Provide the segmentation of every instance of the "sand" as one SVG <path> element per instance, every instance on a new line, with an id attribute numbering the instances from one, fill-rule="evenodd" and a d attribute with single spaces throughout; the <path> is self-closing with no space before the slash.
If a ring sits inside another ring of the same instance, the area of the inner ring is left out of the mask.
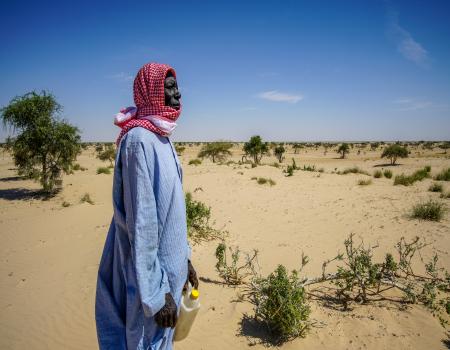
<path id="1" fill-rule="evenodd" d="M 312 276 L 320 273 L 323 260 L 332 257 L 343 248 L 343 241 L 351 233 L 368 243 L 379 244 L 378 252 L 394 251 L 394 244 L 403 236 L 409 239 L 419 236 L 427 240 L 440 253 L 442 266 L 450 267 L 450 216 L 448 211 L 440 222 L 419 221 L 407 217 L 411 207 L 419 201 L 440 196 L 428 191 L 431 178 L 408 187 L 392 185 L 392 179 L 372 179 L 373 185 L 358 187 L 357 180 L 369 177 L 359 174 L 337 175 L 330 172 L 356 166 L 372 173 L 387 161 L 380 159 L 380 151 L 363 151 L 359 156 L 353 150 L 348 159 L 337 159 L 338 155 L 330 149 L 325 156 L 322 148 L 302 150 L 297 155 L 289 148 L 284 164 L 294 156 L 298 166 L 313 164 L 325 173 L 298 171 L 291 177 L 285 177 L 281 170 L 269 165 L 252 168 L 248 165 L 217 165 L 206 159 L 200 166 L 187 165 L 195 157 L 200 147 L 187 147 L 181 158 L 184 171 L 184 189 L 211 207 L 215 226 L 228 231 L 227 243 L 244 251 L 259 250 L 259 263 L 263 274 L 269 273 L 280 263 L 291 269 L 298 268 L 302 250 L 311 258 L 304 272 Z M 63 190 L 51 200 L 33 199 L 39 184 L 16 177 L 12 161 L 7 154 L 0 153 L 0 259 L 1 312 L 0 321 L 0 349 L 96 349 L 97 345 L 94 316 L 94 304 L 97 268 L 112 214 L 111 192 L 112 175 L 96 175 L 96 167 L 108 165 L 95 158 L 93 149 L 87 149 L 79 156 L 78 162 L 89 169 L 64 176 Z M 349 311 L 339 311 L 312 300 L 312 317 L 323 325 L 311 329 L 307 336 L 284 344 L 281 349 L 444 349 L 449 347 L 449 335 L 436 318 L 424 306 L 416 305 L 403 310 L 395 303 L 358 306 Z M 238 301 L 239 288 L 224 286 L 215 270 L 214 252 L 218 241 L 193 246 L 193 263 L 201 279 L 200 287 L 202 307 L 188 339 L 176 344 L 175 349 L 227 349 L 266 348 L 261 342 L 264 332 L 251 322 L 252 304 Z M 426 165 L 431 165 L 433 174 L 450 165 L 450 158 L 437 149 L 433 151 L 413 151 L 410 158 L 400 160 L 401 165 L 389 168 L 396 174 L 409 173 Z M 273 178 L 277 185 L 258 185 L 251 177 Z M 79 203 L 84 193 L 89 193 L 95 204 Z M 241 158 L 240 146 L 233 148 L 232 160 L 237 161 Z M 276 161 L 274 157 L 265 157 L 262 162 L 271 163 Z M 425 251 L 425 258 L 432 254 L 431 247 Z M 445 183 L 445 190 L 450 192 L 450 183 Z M 71 203 L 69 207 L 62 207 L 63 202 Z"/>

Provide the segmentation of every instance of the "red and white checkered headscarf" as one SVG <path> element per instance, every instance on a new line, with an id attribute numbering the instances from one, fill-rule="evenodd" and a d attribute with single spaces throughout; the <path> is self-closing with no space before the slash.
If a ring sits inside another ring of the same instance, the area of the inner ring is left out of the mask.
<path id="1" fill-rule="evenodd" d="M 149 120 L 149 116 L 159 119 L 163 122 L 175 122 L 178 118 L 181 112 L 181 106 L 177 109 L 165 105 L 164 80 L 170 71 L 176 79 L 176 74 L 174 69 L 168 65 L 156 63 L 148 63 L 143 66 L 136 75 L 133 88 L 134 99 L 137 109 L 130 107 L 122 110 L 116 117 L 115 124 L 122 128 L 116 143 L 118 145 L 122 137 L 132 128 L 139 126 L 164 136 L 168 136 L 168 133 L 164 131 Z"/>

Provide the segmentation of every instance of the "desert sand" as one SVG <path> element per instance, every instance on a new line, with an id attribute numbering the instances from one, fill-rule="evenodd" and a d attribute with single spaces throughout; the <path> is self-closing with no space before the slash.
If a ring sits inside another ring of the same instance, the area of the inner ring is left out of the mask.
<path id="1" fill-rule="evenodd" d="M 394 244 L 403 236 L 409 239 L 419 235 L 432 245 L 425 252 L 425 258 L 432 255 L 432 246 L 440 253 L 442 266 L 450 267 L 450 216 L 448 211 L 439 223 L 409 219 L 408 214 L 413 205 L 429 198 L 439 199 L 440 194 L 427 191 L 432 179 L 426 179 L 411 186 L 393 186 L 393 179 L 372 178 L 373 184 L 359 187 L 357 181 L 368 176 L 359 174 L 337 175 L 330 172 L 356 166 L 372 173 L 387 161 L 380 158 L 381 148 L 376 151 L 363 151 L 359 156 L 354 149 L 347 159 L 340 159 L 332 149 L 325 156 L 323 149 L 302 149 L 297 155 L 289 148 L 284 163 L 289 163 L 293 156 L 299 166 L 311 164 L 324 169 L 324 173 L 300 171 L 287 178 L 280 169 L 267 165 L 252 168 L 248 165 L 217 165 L 206 159 L 200 166 L 188 165 L 188 161 L 196 157 L 199 146 L 187 147 L 181 157 L 184 173 L 184 189 L 193 193 L 194 199 L 202 201 L 211 207 L 215 227 L 228 230 L 227 243 L 244 251 L 259 250 L 259 263 L 263 274 L 269 273 L 280 263 L 291 269 L 299 268 L 302 250 L 311 258 L 304 272 L 309 275 L 319 275 L 322 261 L 343 250 L 343 241 L 351 232 L 368 243 L 379 244 L 378 252 L 394 251 Z M 94 304 L 97 269 L 112 214 L 111 192 L 113 175 L 96 174 L 97 167 L 108 165 L 95 158 L 94 149 L 90 147 L 79 156 L 78 163 L 89 169 L 63 176 L 63 190 L 51 200 L 34 198 L 39 184 L 18 178 L 9 154 L 0 153 L 0 259 L 1 310 L 0 323 L 0 349 L 97 349 L 94 313 Z M 436 318 L 424 306 L 416 305 L 401 309 L 398 304 L 385 302 L 378 305 L 356 306 L 345 312 L 327 307 L 319 302 L 311 301 L 312 318 L 320 322 L 321 327 L 313 327 L 305 338 L 285 343 L 281 349 L 443 349 L 450 347 L 449 336 Z M 214 241 L 193 246 L 193 263 L 199 275 L 202 307 L 188 339 L 175 344 L 175 349 L 265 349 L 261 341 L 264 332 L 256 327 L 245 315 L 252 316 L 252 304 L 238 301 L 239 289 L 223 285 L 215 269 L 214 252 L 218 242 Z M 432 175 L 450 165 L 450 157 L 437 150 L 413 152 L 409 158 L 399 160 L 400 165 L 390 168 L 394 174 L 408 173 L 430 164 Z M 250 179 L 255 176 L 270 178 L 277 182 L 275 186 L 261 185 Z M 232 161 L 240 161 L 242 144 L 233 148 Z M 94 204 L 80 203 L 80 197 L 89 192 Z M 276 161 L 274 157 L 264 157 L 262 161 L 269 164 Z M 444 183 L 445 190 L 450 192 L 450 183 Z M 67 207 L 61 206 L 64 201 L 71 204 Z M 440 199 L 448 205 L 449 199 Z"/>

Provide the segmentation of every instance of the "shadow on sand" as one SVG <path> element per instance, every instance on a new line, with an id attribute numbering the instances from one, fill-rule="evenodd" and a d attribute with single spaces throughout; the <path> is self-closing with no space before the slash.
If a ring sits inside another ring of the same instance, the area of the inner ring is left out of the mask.
<path id="1" fill-rule="evenodd" d="M 249 342 L 248 346 L 253 346 L 259 344 L 264 346 L 269 347 L 277 346 L 283 343 L 272 336 L 264 323 L 252 317 L 247 314 L 244 314 L 242 319 L 240 322 L 240 328 L 237 336 L 244 336 L 247 340 Z"/>
<path id="2" fill-rule="evenodd" d="M 375 167 L 396 167 L 401 165 L 403 165 L 399 163 L 395 164 L 386 163 L 384 164 L 377 164 L 372 166 Z"/>
<path id="3" fill-rule="evenodd" d="M 210 284 L 222 285 L 226 285 L 227 284 L 221 281 L 211 279 L 207 277 L 199 277 L 199 280 L 202 282 Z"/>
<path id="4" fill-rule="evenodd" d="M 450 348 L 450 333 L 448 333 L 448 339 L 446 339 L 442 340 L 442 342 L 449 350 Z"/>
<path id="5" fill-rule="evenodd" d="M 19 176 L 10 176 L 12 177 L 8 177 L 0 178 L 0 182 L 10 182 L 17 181 L 26 180 L 26 178 Z"/>
<path id="6" fill-rule="evenodd" d="M 24 188 L 12 188 L 8 189 L 0 189 L 0 199 L 11 200 L 9 201 L 18 200 L 29 200 L 34 199 L 47 200 L 51 198 L 56 195 L 56 192 L 52 193 L 45 192 L 41 190 L 32 190 Z"/>

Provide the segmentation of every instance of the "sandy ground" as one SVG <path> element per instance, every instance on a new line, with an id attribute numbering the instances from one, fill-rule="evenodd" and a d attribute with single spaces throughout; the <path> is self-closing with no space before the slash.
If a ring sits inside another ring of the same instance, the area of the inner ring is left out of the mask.
<path id="1" fill-rule="evenodd" d="M 288 151 L 286 163 L 294 156 L 298 165 L 309 164 L 324 168 L 325 173 L 298 171 L 291 177 L 285 177 L 281 170 L 269 165 L 252 168 L 248 165 L 217 165 L 208 160 L 199 166 L 188 165 L 189 160 L 195 158 L 199 147 L 187 147 L 181 158 L 184 171 L 184 190 L 193 192 L 199 186 L 193 197 L 211 206 L 216 227 L 228 230 L 228 244 L 239 247 L 244 251 L 259 250 L 259 262 L 264 275 L 270 272 L 280 263 L 291 269 L 299 267 L 302 250 L 311 260 L 305 271 L 308 275 L 320 274 L 322 260 L 332 257 L 343 248 L 343 241 L 351 232 L 368 243 L 380 243 L 379 252 L 394 251 L 394 244 L 403 236 L 409 239 L 417 235 L 425 239 L 440 253 L 442 266 L 450 267 L 450 216 L 448 210 L 442 222 L 428 222 L 409 219 L 407 214 L 416 202 L 432 197 L 438 199 L 439 194 L 426 191 L 433 180 L 428 179 L 409 187 L 393 186 L 390 179 L 373 179 L 373 185 L 358 186 L 357 181 L 368 176 L 358 174 L 338 175 L 330 172 L 356 165 L 372 173 L 387 161 L 379 159 L 381 151 L 357 153 L 353 150 L 348 159 L 342 160 L 331 149 L 326 156 L 322 148 L 301 150 L 299 154 Z M 108 165 L 94 158 L 94 152 L 92 148 L 80 154 L 78 162 L 89 170 L 65 176 L 62 192 L 54 198 L 44 201 L 33 197 L 38 184 L 17 177 L 10 156 L 0 153 L 0 260 L 1 315 L 0 320 L 0 349 L 96 349 L 97 345 L 94 317 L 94 303 L 97 268 L 112 213 L 111 193 L 112 175 L 96 175 L 96 167 Z M 415 306 L 402 310 L 395 304 L 359 306 L 345 312 L 326 307 L 318 302 L 311 302 L 312 318 L 325 324 L 321 327 L 312 329 L 306 337 L 283 344 L 282 349 L 445 349 L 450 347 L 449 336 L 436 318 L 422 306 Z M 193 247 L 193 263 L 202 279 L 200 287 L 202 307 L 188 339 L 176 344 L 175 349 L 228 349 L 265 348 L 260 339 L 264 332 L 243 315 L 252 315 L 252 307 L 248 302 L 236 302 L 239 290 L 214 282 L 220 280 L 214 267 L 216 241 Z M 400 161 L 401 165 L 391 168 L 395 174 L 412 172 L 426 165 L 431 165 L 433 174 L 450 165 L 450 158 L 436 152 L 412 151 L 412 157 Z M 276 186 L 259 185 L 253 180 L 253 176 L 270 178 L 276 181 Z M 89 192 L 94 204 L 80 203 L 80 197 Z M 240 147 L 234 147 L 232 160 L 238 161 L 241 156 Z M 272 163 L 276 158 L 264 157 L 263 162 Z M 445 183 L 445 190 L 450 192 L 450 183 Z M 61 206 L 64 201 L 71 203 L 69 207 Z M 431 247 L 425 254 L 431 255 Z"/>

